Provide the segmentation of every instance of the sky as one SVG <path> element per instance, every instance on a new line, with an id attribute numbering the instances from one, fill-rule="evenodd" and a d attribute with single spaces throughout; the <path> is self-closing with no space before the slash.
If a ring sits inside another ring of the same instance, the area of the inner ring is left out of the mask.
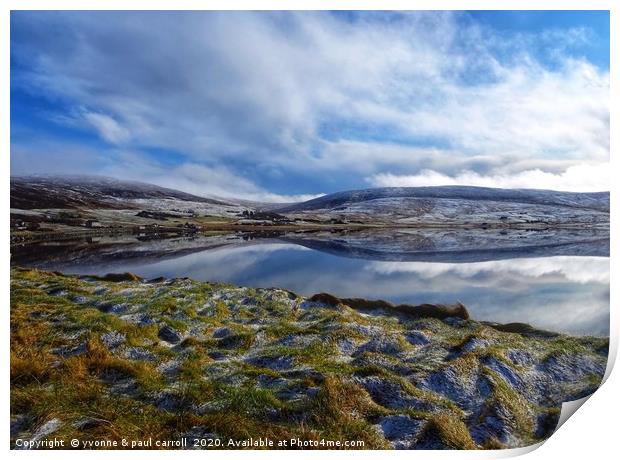
<path id="1" fill-rule="evenodd" d="M 511 188 L 539 188 L 572 191 L 609 190 L 609 13 L 602 11 L 350 12 L 11 12 L 11 174 L 89 174 L 144 181 L 197 194 L 279 202 L 295 201 L 343 190 L 385 186 L 470 185 Z"/>

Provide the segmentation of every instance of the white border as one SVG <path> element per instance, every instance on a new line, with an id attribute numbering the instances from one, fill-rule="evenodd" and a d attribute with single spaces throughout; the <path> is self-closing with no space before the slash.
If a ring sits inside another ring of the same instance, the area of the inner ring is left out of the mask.
<path id="1" fill-rule="evenodd" d="M 1 199 L 4 207 L 0 229 L 5 244 L 3 253 L 5 262 L 2 266 L 2 305 L 1 314 L 3 344 L 9 345 L 9 271 L 10 267 L 9 228 L 9 205 L 10 111 L 8 101 L 10 82 L 10 9 L 110 9 L 114 10 L 143 9 L 173 10 L 186 9 L 194 10 L 209 9 L 240 10 L 307 10 L 311 9 L 352 10 L 506 10 L 611 10 L 611 56 L 618 52 L 619 34 L 619 8 L 610 0 L 581 1 L 577 0 L 505 0 L 501 1 L 477 0 L 387 0 L 380 1 L 362 0 L 238 0 L 234 1 L 162 0 L 141 1 L 131 0 L 92 0 L 87 3 L 77 0 L 9 0 L 3 2 L 0 24 L 1 101 L 0 118 L 0 137 L 3 154 L 0 166 L 2 173 L 1 179 L 5 192 Z M 539 449 L 528 448 L 509 451 L 438 452 L 434 451 L 394 451 L 389 455 L 402 458 L 414 456 L 425 458 L 496 458 L 519 455 L 529 452 L 528 459 L 546 459 L 550 456 L 572 459 L 594 458 L 605 459 L 618 455 L 616 439 L 619 435 L 616 422 L 620 407 L 620 379 L 617 372 L 610 374 L 618 349 L 618 316 L 614 309 L 618 304 L 616 291 L 611 289 L 611 348 L 606 383 L 578 410 L 579 415 L 572 417 Z M 231 454 L 224 451 L 165 451 L 146 454 L 158 458 L 176 455 L 217 458 L 229 455 L 262 459 L 289 456 L 292 451 L 237 451 Z M 617 77 L 618 67 L 615 59 L 611 59 L 611 151 L 616 144 L 620 127 L 616 117 L 618 104 Z M 3 374 L 2 391 L 4 413 L 2 420 L 5 450 L 9 448 L 9 360 L 6 351 L 2 363 Z M 318 458 L 375 458 L 386 455 L 385 451 L 323 452 L 298 451 L 295 456 Z M 611 186 L 612 200 L 611 280 L 617 280 L 618 266 L 615 239 L 618 220 L 618 207 L 615 199 L 618 192 L 618 184 L 616 180 Z M 85 454 L 72 451 L 11 451 L 9 455 L 53 458 L 76 457 Z M 145 454 L 131 451 L 90 451 L 87 455 L 99 458 L 114 456 L 129 458 Z M 618 161 L 611 159 L 612 176 L 618 177 Z"/>

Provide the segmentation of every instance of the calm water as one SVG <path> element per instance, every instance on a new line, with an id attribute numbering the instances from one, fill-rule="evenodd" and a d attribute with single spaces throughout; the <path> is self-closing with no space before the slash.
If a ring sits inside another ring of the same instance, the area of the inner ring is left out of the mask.
<path id="1" fill-rule="evenodd" d="M 233 241 L 205 249 L 193 243 L 189 248 L 168 247 L 163 243 L 117 243 L 113 241 L 92 243 L 86 247 L 69 244 L 39 246 L 31 251 L 26 248 L 13 252 L 13 263 L 59 270 L 67 273 L 96 274 L 130 271 L 147 278 L 164 277 L 189 277 L 200 280 L 219 281 L 257 287 L 283 287 L 307 296 L 322 291 L 342 297 L 359 297 L 389 300 L 396 303 L 452 303 L 458 300 L 465 304 L 474 319 L 502 322 L 526 322 L 541 328 L 574 334 L 609 335 L 609 258 L 589 256 L 560 256 L 506 259 L 475 262 L 409 262 L 359 259 L 340 256 L 281 241 L 256 239 L 252 241 Z"/>

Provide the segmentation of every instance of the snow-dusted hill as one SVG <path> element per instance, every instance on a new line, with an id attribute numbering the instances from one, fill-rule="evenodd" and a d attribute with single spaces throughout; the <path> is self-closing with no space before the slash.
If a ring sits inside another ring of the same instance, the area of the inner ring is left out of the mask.
<path id="1" fill-rule="evenodd" d="M 116 209 L 125 207 L 133 200 L 172 200 L 219 205 L 229 205 L 230 203 L 220 200 L 201 197 L 183 192 L 154 185 L 135 181 L 123 181 L 105 177 L 89 176 L 22 176 L 20 177 L 11 177 L 11 208 L 24 209 L 65 208 L 83 207 Z"/>
<path id="2" fill-rule="evenodd" d="M 333 220 L 347 222 L 362 222 L 377 221 L 402 225 L 463 223 L 468 224 L 534 224 L 563 224 L 567 223 L 584 224 L 604 224 L 609 222 L 609 192 L 587 193 L 574 193 L 543 190 L 501 189 L 460 186 L 380 188 L 340 192 L 277 209 L 277 212 L 303 220 Z"/>
<path id="3" fill-rule="evenodd" d="M 150 184 L 89 176 L 74 176 L 58 177 L 33 176 L 11 178 L 11 209 L 23 211 L 49 209 L 97 209 L 107 221 L 116 219 L 105 214 L 138 210 L 206 216 L 220 216 L 236 219 L 245 210 L 268 209 L 284 215 L 298 224 L 309 223 L 340 224 L 355 223 L 403 226 L 464 225 L 474 226 L 523 224 L 536 226 L 559 225 L 597 226 L 609 224 L 609 192 L 576 193 L 541 190 L 516 190 L 458 186 L 401 188 L 381 188 L 340 192 L 296 204 L 276 205 L 198 196 Z"/>
<path id="4" fill-rule="evenodd" d="M 564 192 L 547 190 L 527 189 L 506 189 L 465 186 L 435 186 L 433 187 L 390 187 L 345 191 L 327 195 L 279 209 L 283 212 L 323 209 L 331 209 L 356 203 L 373 201 L 379 199 L 409 198 L 446 199 L 454 199 L 476 201 L 488 201 L 575 207 L 609 212 L 609 192 L 584 193 Z"/>

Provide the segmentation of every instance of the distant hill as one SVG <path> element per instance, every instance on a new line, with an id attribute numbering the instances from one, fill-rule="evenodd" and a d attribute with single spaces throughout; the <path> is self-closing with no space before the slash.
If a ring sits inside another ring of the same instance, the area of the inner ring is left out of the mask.
<path id="1" fill-rule="evenodd" d="M 194 210 L 201 215 L 222 216 L 238 219 L 246 209 L 276 213 L 298 223 L 347 224 L 369 224 L 407 226 L 428 225 L 487 225 L 520 224 L 540 226 L 549 225 L 596 225 L 609 223 L 609 192 L 577 193 L 544 190 L 502 189 L 460 186 L 379 188 L 338 192 L 300 203 L 270 204 L 231 199 L 207 198 L 146 183 L 91 176 L 30 176 L 11 178 L 11 208 L 25 210 L 46 209 L 136 209 L 163 212 L 183 210 L 192 215 Z"/>
<path id="2" fill-rule="evenodd" d="M 303 202 L 276 209 L 280 212 L 291 212 L 324 209 L 332 209 L 357 203 L 366 202 L 379 199 L 402 198 L 453 199 L 475 201 L 485 201 L 504 202 L 553 206 L 564 206 L 609 212 L 610 201 L 608 192 L 580 193 L 530 189 L 506 189 L 466 186 L 436 186 L 432 187 L 391 187 L 366 189 L 338 192 Z"/>
<path id="3" fill-rule="evenodd" d="M 140 200 L 165 199 L 225 206 L 231 204 L 226 201 L 202 197 L 175 190 L 154 185 L 135 181 L 123 181 L 105 177 L 89 176 L 19 176 L 11 178 L 10 202 L 11 208 L 23 209 L 72 208 L 106 208 L 111 209 L 126 208 L 128 200 Z"/>
<path id="4" fill-rule="evenodd" d="M 387 225 L 498 225 L 507 224 L 566 225 L 592 225 L 609 223 L 609 192 L 579 193 L 523 189 L 502 189 L 462 186 L 439 186 L 434 187 L 409 187 L 379 188 L 339 192 L 304 202 L 278 208 L 273 210 L 298 220 L 340 223 L 375 223 Z"/>

